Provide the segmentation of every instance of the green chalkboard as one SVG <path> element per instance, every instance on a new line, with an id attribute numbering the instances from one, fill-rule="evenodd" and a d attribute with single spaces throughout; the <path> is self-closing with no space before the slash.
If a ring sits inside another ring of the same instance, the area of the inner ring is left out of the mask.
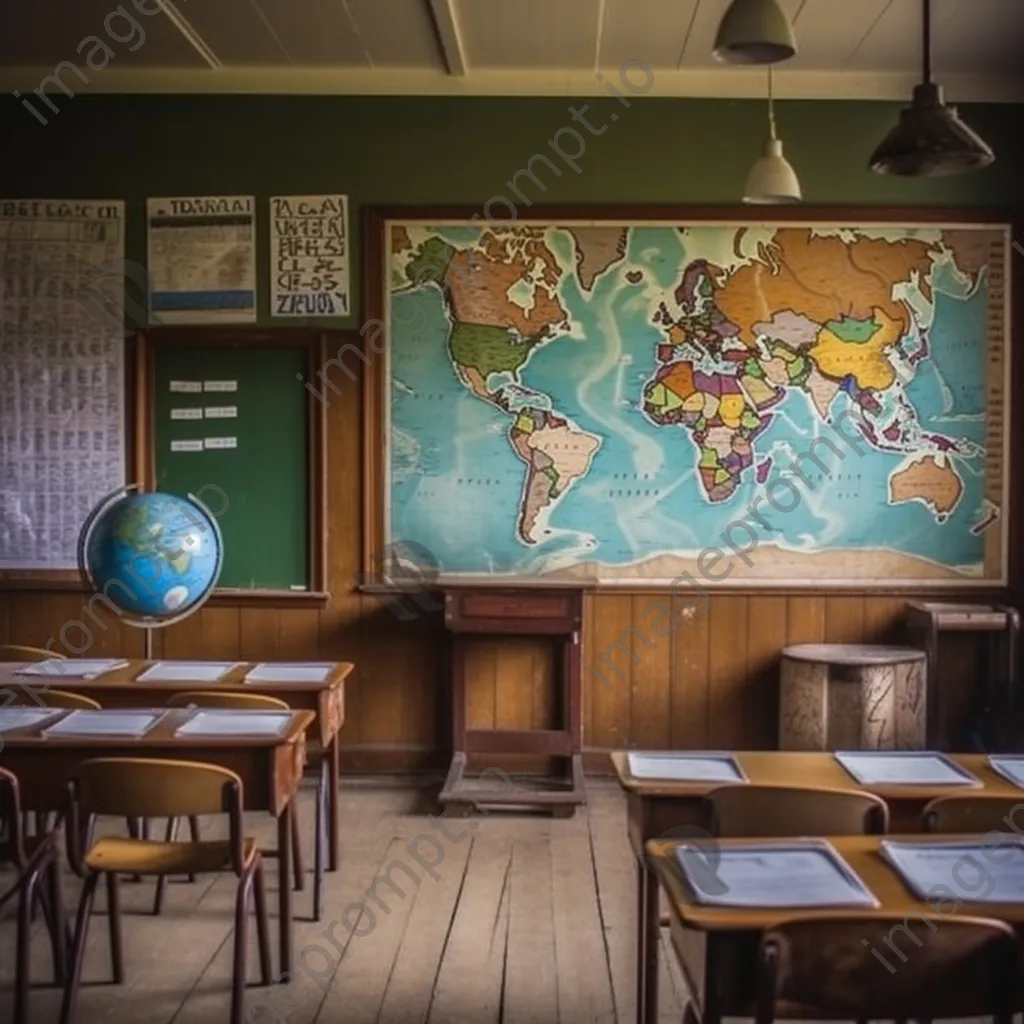
<path id="1" fill-rule="evenodd" d="M 217 517 L 224 538 L 224 559 L 219 587 L 249 590 L 311 590 L 309 393 L 298 379 L 309 374 L 309 349 L 303 346 L 245 345 L 183 345 L 167 343 L 152 346 L 152 423 L 154 483 L 157 490 L 180 495 L 197 494 Z"/>

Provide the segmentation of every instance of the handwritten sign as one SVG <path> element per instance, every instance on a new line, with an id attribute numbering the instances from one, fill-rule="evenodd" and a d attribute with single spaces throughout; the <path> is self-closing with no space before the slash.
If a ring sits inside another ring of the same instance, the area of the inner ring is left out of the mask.
<path id="1" fill-rule="evenodd" d="M 348 220 L 347 195 L 318 195 L 278 197 L 271 198 L 271 312 L 274 317 L 316 317 L 347 316 L 350 312 L 347 230 Z"/>

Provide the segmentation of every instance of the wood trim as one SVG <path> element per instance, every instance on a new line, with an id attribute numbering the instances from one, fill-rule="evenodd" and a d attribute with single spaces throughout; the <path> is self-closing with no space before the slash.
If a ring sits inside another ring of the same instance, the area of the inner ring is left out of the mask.
<path id="1" fill-rule="evenodd" d="M 384 483 L 385 424 L 384 419 L 385 397 L 383 393 L 386 377 L 384 370 L 387 342 L 383 293 L 384 258 L 385 253 L 384 225 L 388 211 L 367 207 L 363 215 L 363 325 L 360 329 L 361 337 L 371 326 L 383 335 L 385 344 L 377 359 L 368 359 L 364 372 L 363 413 L 363 495 L 362 568 L 367 582 L 377 578 L 378 556 L 383 546 L 385 531 L 384 519 L 386 496 L 383 489 Z M 371 340 L 366 343 L 375 351 Z"/>

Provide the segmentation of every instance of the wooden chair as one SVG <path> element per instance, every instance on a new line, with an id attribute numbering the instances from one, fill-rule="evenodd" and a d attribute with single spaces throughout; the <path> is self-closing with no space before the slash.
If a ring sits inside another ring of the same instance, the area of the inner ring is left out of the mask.
<path id="1" fill-rule="evenodd" d="M 176 693 L 167 702 L 169 707 L 187 707 L 191 706 L 215 709 L 292 711 L 287 703 L 272 696 L 256 693 L 217 692 L 210 690 Z M 293 812 L 291 819 L 291 836 L 294 888 L 301 891 L 304 887 L 305 871 L 303 862 L 298 814 Z M 317 850 L 315 873 L 314 915 L 316 920 L 320 919 L 320 901 L 322 892 L 324 866 L 320 839 L 324 818 L 318 814 L 316 825 Z M 154 915 L 161 912 L 165 893 L 166 877 L 158 880 L 154 906 Z M 180 824 L 177 818 L 168 822 L 166 838 L 169 842 L 176 837 Z M 193 840 L 198 841 L 200 836 L 198 819 L 190 816 L 189 825 Z M 318 788 L 318 809 L 324 801 Z M 264 855 L 272 856 L 269 851 Z"/>
<path id="2" fill-rule="evenodd" d="M 65 656 L 57 652 L 51 652 L 44 649 L 30 646 L 8 644 L 0 645 L 0 662 L 39 662 L 53 659 L 66 660 Z"/>
<path id="3" fill-rule="evenodd" d="M 18 905 L 14 1015 L 12 1024 L 27 1024 L 30 974 L 30 945 L 33 911 L 37 902 L 42 906 L 51 942 L 55 985 L 63 985 L 66 979 L 68 953 L 70 946 L 61 892 L 60 863 L 55 832 L 48 832 L 35 836 L 26 836 L 22 829 L 22 812 L 18 779 L 10 772 L 0 767 L 0 820 L 5 826 L 6 838 L 0 842 L 0 863 L 12 864 L 17 874 L 14 885 L 0 896 L 0 909 L 17 895 Z"/>
<path id="4" fill-rule="evenodd" d="M 120 875 L 206 874 L 233 871 L 239 880 L 236 896 L 231 1024 L 243 1024 L 248 940 L 248 910 L 254 900 L 262 985 L 271 985 L 269 932 L 262 856 L 255 841 L 243 834 L 243 785 L 238 774 L 214 765 L 176 760 L 132 758 L 101 758 L 83 761 L 69 785 L 68 850 L 72 867 L 84 881 L 76 921 L 73 958 L 60 1016 L 60 1024 L 72 1024 L 85 953 L 88 928 L 99 877 L 106 877 L 109 935 L 114 982 L 121 984 L 124 977 L 121 919 L 118 880 Z M 228 814 L 229 838 L 223 841 L 167 842 L 111 836 L 90 840 L 96 815 L 108 815 L 126 818 L 179 817 L 208 814 Z"/>
<path id="5" fill-rule="evenodd" d="M 738 784 L 715 788 L 705 798 L 706 823 L 711 834 L 718 837 L 780 838 L 807 835 L 819 836 L 838 835 L 884 834 L 888 827 L 888 807 L 879 797 L 861 791 Z"/>
<path id="6" fill-rule="evenodd" d="M 48 689 L 38 692 L 33 691 L 31 694 L 26 692 L 16 693 L 15 699 L 11 702 L 11 706 L 40 706 L 64 709 L 93 710 L 99 710 L 102 706 L 99 702 L 85 695 L 57 689 Z"/>
<path id="7" fill-rule="evenodd" d="M 1015 809 L 1020 808 L 1023 801 L 1010 797 L 986 796 L 962 794 L 946 796 L 934 799 L 925 808 L 922 815 L 922 826 L 924 832 L 958 834 L 1016 830 L 1012 823 Z"/>
<path id="8" fill-rule="evenodd" d="M 760 942 L 755 990 L 755 1024 L 771 1024 L 775 1019 L 932 1021 L 938 1019 L 994 1016 L 994 1024 L 1011 1024 L 1014 1012 L 1021 1009 L 1017 962 L 1019 954 L 1014 930 L 1000 921 L 944 915 L 938 923 L 916 915 L 867 918 L 846 915 L 823 919 L 785 922 L 768 931 Z"/>

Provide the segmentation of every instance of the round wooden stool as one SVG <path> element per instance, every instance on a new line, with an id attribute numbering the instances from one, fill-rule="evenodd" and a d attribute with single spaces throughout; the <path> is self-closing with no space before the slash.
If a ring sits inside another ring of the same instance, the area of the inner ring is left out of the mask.
<path id="1" fill-rule="evenodd" d="M 926 741 L 926 652 L 911 648 L 853 644 L 807 644 L 783 649 L 780 676 L 780 709 L 779 746 L 785 750 L 900 749 L 922 749 Z"/>

